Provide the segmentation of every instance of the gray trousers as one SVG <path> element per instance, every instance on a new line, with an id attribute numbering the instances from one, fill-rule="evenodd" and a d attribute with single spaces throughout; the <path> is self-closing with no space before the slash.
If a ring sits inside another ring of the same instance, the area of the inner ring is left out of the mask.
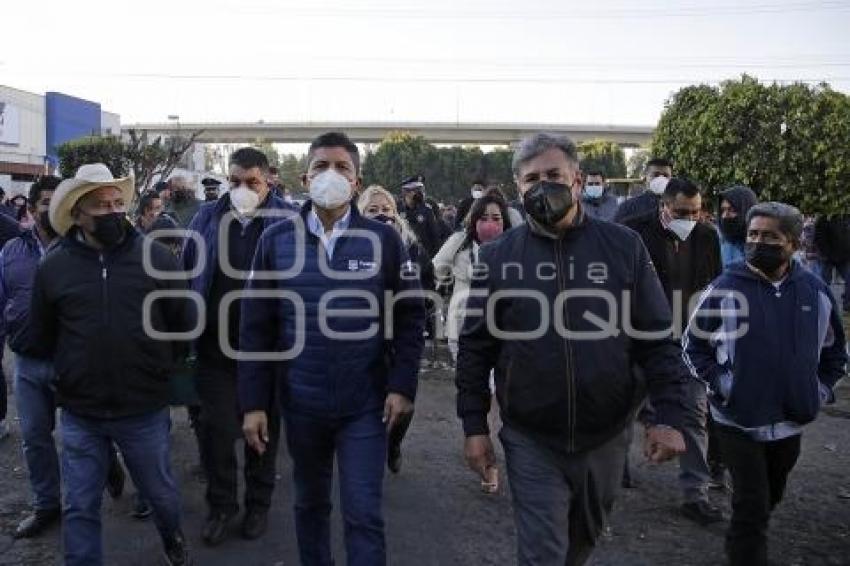
<path id="1" fill-rule="evenodd" d="M 686 449 L 685 453 L 679 456 L 679 465 L 680 469 L 679 480 L 686 502 L 708 501 L 707 489 L 711 476 L 707 460 L 708 439 L 707 430 L 707 395 L 705 385 L 695 379 L 689 381 L 686 389 L 688 410 L 684 415 L 682 431 Z"/>
<path id="2" fill-rule="evenodd" d="M 627 443 L 625 431 L 593 450 L 576 454 L 560 454 L 544 446 L 518 430 L 505 424 L 500 433 L 500 438 L 504 448 L 508 478 L 510 484 L 517 534 L 517 562 L 519 566 L 580 566 L 588 559 L 605 524 L 621 481 Z"/>
<path id="3" fill-rule="evenodd" d="M 707 392 L 704 384 L 694 379 L 688 381 L 685 388 L 685 400 L 686 410 L 683 415 L 681 432 L 685 443 L 685 453 L 679 456 L 679 482 L 686 502 L 708 501 L 708 485 L 711 478 L 710 470 L 707 460 L 708 439 L 707 428 Z M 637 419 L 643 422 L 653 422 L 654 410 L 647 400 Z"/>

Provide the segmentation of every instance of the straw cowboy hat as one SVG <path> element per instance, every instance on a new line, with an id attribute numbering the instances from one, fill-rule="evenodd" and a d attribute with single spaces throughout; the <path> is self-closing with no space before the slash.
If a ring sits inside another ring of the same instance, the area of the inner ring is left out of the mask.
<path id="1" fill-rule="evenodd" d="M 81 197 L 98 188 L 109 186 L 119 188 L 128 207 L 135 195 L 134 182 L 133 177 L 114 178 L 107 166 L 101 163 L 83 164 L 77 171 L 74 177 L 62 181 L 58 186 L 51 201 L 48 214 L 51 224 L 57 233 L 64 236 L 74 223 L 71 213 L 73 207 Z"/>

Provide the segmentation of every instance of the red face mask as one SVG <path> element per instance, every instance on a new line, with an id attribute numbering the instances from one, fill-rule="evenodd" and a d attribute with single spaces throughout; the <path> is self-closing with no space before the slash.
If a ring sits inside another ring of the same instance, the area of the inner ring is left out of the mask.
<path id="1" fill-rule="evenodd" d="M 478 220 L 476 224 L 476 231 L 479 243 L 484 244 L 497 238 L 503 231 L 503 226 L 501 221 L 487 220 Z"/>

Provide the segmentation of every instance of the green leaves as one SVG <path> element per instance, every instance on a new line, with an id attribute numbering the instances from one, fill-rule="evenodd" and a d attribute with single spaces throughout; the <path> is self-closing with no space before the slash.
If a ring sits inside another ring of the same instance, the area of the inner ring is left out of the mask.
<path id="1" fill-rule="evenodd" d="M 604 174 L 606 178 L 622 178 L 626 177 L 627 171 L 625 158 L 625 154 L 620 146 L 613 142 L 604 140 L 592 140 L 578 144 L 578 149 L 580 156 L 582 172 L 586 173 L 593 171 L 600 171 Z"/>
<path id="2" fill-rule="evenodd" d="M 103 137 L 92 136 L 77 139 L 60 145 L 57 149 L 59 160 L 59 169 L 62 177 L 73 177 L 80 166 L 87 163 L 104 163 L 116 177 L 122 177 L 128 174 L 130 164 L 124 152 L 124 144 L 116 137 L 107 136 Z"/>
<path id="3" fill-rule="evenodd" d="M 126 142 L 114 136 L 93 136 L 81 138 L 64 143 L 57 148 L 60 174 L 64 177 L 73 177 L 79 167 L 87 163 L 104 163 L 116 177 L 123 177 L 132 172 L 137 192 L 148 188 L 154 177 L 167 178 L 179 163 L 201 133 L 200 131 L 192 133 L 187 137 L 172 137 L 165 140 L 160 136 L 151 142 L 146 132 L 140 133 L 130 129 Z"/>
<path id="4" fill-rule="evenodd" d="M 479 147 L 436 147 L 423 138 L 404 132 L 392 132 L 384 139 L 376 151 L 367 153 L 362 170 L 365 185 L 380 184 L 395 193 L 404 178 L 416 174 L 425 176 L 426 194 L 438 200 L 454 201 L 467 196 L 473 183 L 478 180 L 498 185 L 507 190 L 508 199 L 513 194 L 510 188 L 513 184 L 511 168 L 512 151 L 500 149 L 484 154 Z"/>
<path id="5" fill-rule="evenodd" d="M 712 194 L 732 184 L 748 184 L 764 199 L 777 200 L 793 204 L 808 214 L 846 212 L 850 207 L 850 97 L 832 90 L 826 84 L 813 87 L 800 83 L 788 85 L 763 84 L 745 74 L 740 80 L 728 81 L 717 87 L 702 85 L 683 88 L 671 97 L 658 124 L 652 145 L 653 155 L 672 159 L 676 175 L 687 176 L 700 183 Z"/>

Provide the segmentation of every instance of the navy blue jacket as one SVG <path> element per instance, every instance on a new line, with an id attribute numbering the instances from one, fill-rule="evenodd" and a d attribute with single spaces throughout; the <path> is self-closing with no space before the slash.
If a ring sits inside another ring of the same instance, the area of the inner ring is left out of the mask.
<path id="1" fill-rule="evenodd" d="M 804 425 L 814 419 L 820 407 L 823 387 L 830 393 L 833 386 L 844 375 L 847 358 L 844 332 L 840 314 L 829 288 L 816 276 L 795 262 L 786 278 L 777 289 L 773 284 L 751 270 L 743 262 L 733 264 L 708 287 L 683 339 L 685 358 L 694 377 L 706 382 L 710 386 L 712 406 L 727 419 L 743 427 L 754 428 L 788 421 Z M 747 303 L 748 315 L 739 318 L 741 303 Z"/>
<path id="2" fill-rule="evenodd" d="M 657 195 L 648 190 L 634 197 L 629 198 L 620 204 L 613 218 L 613 222 L 624 224 L 628 220 L 638 216 L 642 216 L 658 211 L 661 198 Z"/>
<path id="3" fill-rule="evenodd" d="M 36 269 L 43 254 L 33 228 L 6 243 L 0 256 L 0 308 L 2 308 L 3 332 L 7 338 L 10 349 L 17 353 L 27 344 L 32 291 Z"/>
<path id="4" fill-rule="evenodd" d="M 457 366 L 458 410 L 467 436 L 488 433 L 486 414 L 490 408 L 489 373 L 494 368 L 496 391 L 503 420 L 559 452 L 576 453 L 598 446 L 624 430 L 648 390 L 660 424 L 679 426 L 684 409 L 683 398 L 688 376 L 678 343 L 672 339 L 671 311 L 647 251 L 636 232 L 615 224 L 587 217 L 560 237 L 544 234 L 531 223 L 518 226 L 479 249 L 479 265 L 474 276 L 463 330 L 460 337 Z M 635 362 L 645 369 L 646 383 L 631 370 Z M 472 315 L 477 309 L 481 314 L 492 308 L 491 325 L 484 316 Z M 523 334 L 500 335 L 497 331 Z"/>
<path id="5" fill-rule="evenodd" d="M 283 298 L 243 300 L 239 348 L 244 352 L 294 352 L 294 357 L 284 361 L 240 361 L 238 385 L 241 408 L 246 411 L 267 409 L 277 379 L 283 409 L 328 418 L 356 415 L 381 407 L 388 392 L 400 393 L 412 401 L 415 397 L 418 371 L 424 343 L 423 335 L 425 312 L 419 284 L 400 238 L 393 227 L 362 217 L 352 205 L 349 228 L 339 237 L 327 266 L 341 276 L 332 278 L 320 271 L 319 254 L 327 258 L 324 246 L 306 227 L 311 204 L 308 200 L 298 218 L 277 223 L 262 234 L 246 290 L 285 293 Z M 293 270 L 264 280 L 262 272 Z M 390 307 L 391 295 L 413 292 L 414 296 L 396 298 Z M 319 317 L 323 299 L 327 305 L 326 318 Z M 376 243 L 353 231 L 375 235 Z M 347 338 L 333 337 L 329 331 L 349 334 Z M 358 332 L 365 333 L 356 339 L 349 335 Z M 342 313 L 346 309 L 363 313 Z"/>
<path id="6" fill-rule="evenodd" d="M 195 269 L 199 260 L 204 262 L 204 269 L 196 276 L 189 279 L 189 289 L 198 293 L 205 299 L 208 298 L 213 276 L 218 267 L 219 259 L 219 233 L 220 223 L 224 215 L 231 210 L 229 193 L 225 193 L 219 200 L 202 204 L 198 211 L 193 218 L 187 229 L 196 232 L 205 243 L 206 251 L 205 259 L 201 260 L 198 256 L 198 246 L 194 238 L 187 238 L 181 255 L 185 271 L 191 271 Z M 270 191 L 268 197 L 261 206 L 259 210 L 282 210 L 286 216 L 293 216 L 299 208 L 276 196 Z M 284 217 L 278 215 L 259 218 L 266 228 L 279 221 Z M 218 305 L 207 305 L 207 308 L 218 308 Z"/>

